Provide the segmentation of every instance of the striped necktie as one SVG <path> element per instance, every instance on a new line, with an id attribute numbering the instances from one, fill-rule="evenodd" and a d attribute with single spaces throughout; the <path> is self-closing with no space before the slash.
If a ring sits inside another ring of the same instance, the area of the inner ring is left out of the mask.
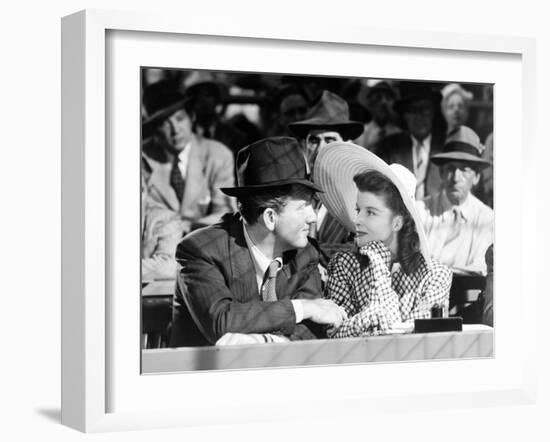
<path id="1" fill-rule="evenodd" d="M 278 271 L 280 267 L 280 262 L 277 260 L 273 260 L 269 265 L 269 266 L 264 277 L 264 283 L 261 292 L 263 301 L 268 302 L 272 302 L 277 300 L 276 289 L 276 278 Z"/>

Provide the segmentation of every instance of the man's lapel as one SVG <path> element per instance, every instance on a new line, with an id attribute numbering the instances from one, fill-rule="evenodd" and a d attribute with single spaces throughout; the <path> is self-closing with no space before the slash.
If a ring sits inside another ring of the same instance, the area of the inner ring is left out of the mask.
<path id="1" fill-rule="evenodd" d="M 233 295 L 237 301 L 246 302 L 255 299 L 259 299 L 259 291 L 257 286 L 255 269 L 250 252 L 246 244 L 244 237 L 242 223 L 237 215 L 234 220 L 230 225 L 229 246 L 228 244 L 229 254 L 229 264 L 231 269 L 232 281 L 230 282 Z"/>
<path id="2" fill-rule="evenodd" d="M 171 163 L 161 163 L 154 161 L 156 162 L 151 162 L 152 171 L 149 182 L 150 188 L 154 189 L 159 197 L 163 200 L 168 207 L 175 211 L 179 211 L 180 203 L 174 190 L 170 185 Z"/>

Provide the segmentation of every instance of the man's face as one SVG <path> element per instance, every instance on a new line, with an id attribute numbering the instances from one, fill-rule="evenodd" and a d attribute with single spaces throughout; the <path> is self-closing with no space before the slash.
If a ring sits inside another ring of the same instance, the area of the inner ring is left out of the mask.
<path id="1" fill-rule="evenodd" d="M 444 189 L 450 202 L 455 205 L 459 205 L 465 201 L 473 186 L 475 186 L 479 182 L 480 176 L 479 172 L 469 163 L 460 161 L 449 161 L 440 166 L 440 174 L 443 181 Z"/>
<path id="2" fill-rule="evenodd" d="M 306 138 L 306 143 L 308 162 L 311 167 L 313 167 L 317 156 L 321 149 L 328 144 L 334 142 L 339 141 L 343 141 L 342 136 L 338 132 L 321 129 L 317 129 L 309 132 Z"/>
<path id="3" fill-rule="evenodd" d="M 158 132 L 161 144 L 169 150 L 173 152 L 178 153 L 182 151 L 191 139 L 192 133 L 192 123 L 190 117 L 185 110 L 181 109 L 174 113 L 160 125 Z"/>
<path id="4" fill-rule="evenodd" d="M 367 99 L 367 108 L 371 113 L 374 119 L 378 124 L 383 125 L 391 118 L 393 113 L 394 97 L 390 92 L 386 90 L 380 89 L 372 92 Z"/>
<path id="5" fill-rule="evenodd" d="M 303 199 L 297 199 L 291 198 L 279 213 L 276 213 L 274 232 L 277 241 L 283 251 L 307 247 L 308 241 L 308 236 L 310 224 L 316 222 L 316 215 L 312 205 L 312 199 L 307 200 Z"/>
<path id="6" fill-rule="evenodd" d="M 409 108 L 405 110 L 404 117 L 407 127 L 412 135 L 418 140 L 420 141 L 424 139 L 430 134 L 432 129 L 433 113 L 431 102 L 427 100 L 423 100 L 411 104 Z"/>

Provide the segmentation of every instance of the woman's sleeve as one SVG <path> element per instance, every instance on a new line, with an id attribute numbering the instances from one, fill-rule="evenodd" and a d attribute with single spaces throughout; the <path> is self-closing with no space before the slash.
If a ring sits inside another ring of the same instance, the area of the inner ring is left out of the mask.
<path id="1" fill-rule="evenodd" d="M 373 250 L 374 253 L 367 253 L 369 260 L 369 264 L 368 268 L 364 270 L 367 274 L 368 287 L 359 288 L 359 290 L 368 291 L 369 299 L 368 304 L 356 314 L 345 321 L 343 323 L 336 333 L 334 337 L 349 337 L 376 334 L 386 330 L 390 329 L 393 324 L 400 321 L 399 308 L 399 298 L 396 292 L 391 288 L 391 275 L 386 262 L 387 260 L 381 250 Z"/>
<path id="2" fill-rule="evenodd" d="M 448 311 L 449 305 L 449 296 L 452 279 L 452 272 L 448 267 L 436 261 L 432 261 L 427 272 L 423 278 L 424 284 L 420 297 L 417 296 L 417 291 L 411 291 L 404 294 L 401 299 L 401 315 L 404 321 L 414 319 L 430 318 L 431 314 L 431 308 L 436 304 L 444 308 L 444 311 Z"/>
<path id="3" fill-rule="evenodd" d="M 325 298 L 332 300 L 338 305 L 344 308 L 349 316 L 355 315 L 356 309 L 352 297 L 352 284 L 349 277 L 355 272 L 359 271 L 359 266 L 354 257 L 349 253 L 342 252 L 335 254 L 328 264 L 328 279 L 325 291 Z"/>

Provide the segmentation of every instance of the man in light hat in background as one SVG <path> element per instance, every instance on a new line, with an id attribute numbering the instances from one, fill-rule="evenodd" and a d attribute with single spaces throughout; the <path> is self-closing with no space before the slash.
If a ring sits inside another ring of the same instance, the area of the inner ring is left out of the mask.
<path id="1" fill-rule="evenodd" d="M 387 137 L 380 141 L 376 154 L 388 163 L 396 163 L 401 164 L 413 172 L 417 180 L 416 198 L 421 199 L 440 190 L 441 180 L 437 167 L 430 165 L 430 156 L 441 152 L 445 136 L 444 131 L 434 131 L 434 118 L 436 109 L 438 109 L 441 96 L 440 91 L 433 91 L 427 83 L 403 81 L 400 84 L 401 98 L 395 102 L 395 109 L 404 119 L 407 130 Z"/>
<path id="2" fill-rule="evenodd" d="M 223 214 L 234 209 L 234 201 L 220 191 L 221 187 L 233 186 L 234 182 L 233 168 L 234 160 L 231 151 L 219 142 L 196 135 L 192 130 L 193 113 L 188 106 L 189 102 L 179 91 L 177 83 L 173 81 L 163 80 L 144 88 L 143 101 L 149 115 L 142 123 L 142 157 L 150 172 L 146 185 L 149 197 L 163 207 L 177 213 L 183 221 L 183 235 L 198 227 L 213 224 L 219 220 Z"/>
<path id="3" fill-rule="evenodd" d="M 487 275 L 487 267 L 484 254 L 493 242 L 494 222 L 493 210 L 482 202 L 471 193 L 472 188 L 479 182 L 482 170 L 491 164 L 482 157 L 482 146 L 479 138 L 473 130 L 465 126 L 460 126 L 448 135 L 443 152 L 432 156 L 431 162 L 438 166 L 443 184 L 442 190 L 418 202 L 433 258 L 447 265 L 457 274 Z"/>
<path id="4" fill-rule="evenodd" d="M 313 194 L 322 190 L 309 180 L 305 160 L 295 139 L 288 137 L 274 137 L 261 140 L 240 150 L 236 162 L 237 187 L 222 188 L 223 193 L 238 198 L 239 213 L 227 214 L 219 224 L 195 231 L 184 238 L 177 248 L 176 259 L 181 267 L 176 286 L 170 347 L 278 342 L 326 337 L 324 326 L 338 326 L 346 317 L 345 312 L 333 302 L 322 298 L 321 278 L 318 270 L 319 252 L 308 237 L 309 227 L 317 219 L 311 204 Z"/>
<path id="5" fill-rule="evenodd" d="M 310 170 L 313 170 L 317 155 L 326 145 L 332 142 L 350 141 L 358 137 L 363 131 L 363 123 L 349 120 L 349 108 L 347 102 L 337 95 L 325 89 L 320 99 L 313 107 L 305 120 L 289 124 L 290 130 L 299 137 L 305 140 L 305 152 Z M 320 202 L 316 201 L 317 222 L 311 227 L 310 236 L 316 238 L 324 254 L 322 264 L 326 266 L 332 255 L 340 250 L 348 250 L 352 245 L 350 238 L 350 232 L 328 213 L 326 209 Z"/>
<path id="6" fill-rule="evenodd" d="M 397 116 L 394 109 L 395 102 L 398 97 L 398 93 L 395 87 L 386 80 L 369 80 L 369 88 L 366 93 L 366 107 L 371 115 L 372 120 L 365 124 L 363 134 L 358 137 L 353 143 L 364 147 L 372 152 L 376 153 L 379 141 L 387 136 L 403 131 L 397 124 Z"/>

